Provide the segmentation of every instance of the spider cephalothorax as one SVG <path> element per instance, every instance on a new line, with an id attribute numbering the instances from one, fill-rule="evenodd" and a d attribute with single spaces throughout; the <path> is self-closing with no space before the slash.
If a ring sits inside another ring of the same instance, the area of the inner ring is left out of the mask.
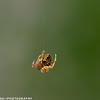
<path id="1" fill-rule="evenodd" d="M 48 72 L 50 67 L 52 69 L 54 67 L 56 60 L 56 53 L 55 55 L 55 59 L 53 65 L 52 62 L 52 56 L 49 54 L 47 54 L 43 57 L 45 50 L 44 52 L 43 50 L 42 55 L 39 56 L 36 62 L 36 64 L 33 63 L 36 61 L 33 61 L 32 66 L 33 69 L 36 69 L 41 70 L 42 73 Z M 40 57 L 41 57 L 41 58 L 40 59 Z"/>

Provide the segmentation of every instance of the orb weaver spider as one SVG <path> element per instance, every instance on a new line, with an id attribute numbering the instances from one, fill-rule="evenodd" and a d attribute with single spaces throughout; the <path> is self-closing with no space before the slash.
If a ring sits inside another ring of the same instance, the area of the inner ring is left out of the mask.
<path id="1" fill-rule="evenodd" d="M 48 72 L 50 68 L 52 69 L 54 66 L 56 61 L 56 54 L 55 54 L 55 59 L 52 65 L 52 56 L 50 54 L 47 54 L 44 56 L 44 53 L 45 51 L 42 52 L 42 55 L 38 56 L 38 58 L 36 62 L 36 64 L 34 64 L 35 60 L 33 61 L 32 66 L 33 69 L 38 69 L 38 70 L 41 70 L 41 73 L 45 73 L 45 72 Z M 44 57 L 43 56 L 44 56 Z"/>

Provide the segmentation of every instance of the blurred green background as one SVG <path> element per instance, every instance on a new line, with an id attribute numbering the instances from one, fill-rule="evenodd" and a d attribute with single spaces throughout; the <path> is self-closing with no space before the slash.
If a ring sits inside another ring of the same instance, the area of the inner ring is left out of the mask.
<path id="1" fill-rule="evenodd" d="M 99 43 L 99 38 L 98 34 L 100 33 L 100 4 L 99 0 L 97 1 L 91 0 L 93 1 L 85 0 L 0 0 L 0 97 L 31 97 L 35 100 L 100 100 L 100 61 L 99 57 L 100 53 Z M 57 55 L 57 61 L 54 68 L 47 73 L 42 74 L 39 70 L 32 69 L 32 61 L 37 59 L 37 57 L 41 54 L 44 49 L 46 53 L 50 53 L 54 59 L 55 52 Z"/>

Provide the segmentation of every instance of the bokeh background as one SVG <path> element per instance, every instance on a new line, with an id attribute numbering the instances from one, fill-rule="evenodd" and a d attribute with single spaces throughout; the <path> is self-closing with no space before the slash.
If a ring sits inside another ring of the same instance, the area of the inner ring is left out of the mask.
<path id="1" fill-rule="evenodd" d="M 99 60 L 100 52 L 99 38 L 100 28 L 100 2 L 95 0 L 90 0 L 92 1 L 86 0 L 0 0 L 0 97 L 32 97 L 33 100 L 100 100 L 100 58 Z M 41 54 L 44 49 L 46 53 L 50 53 L 54 59 L 55 52 L 57 55 L 57 61 L 54 68 L 47 73 L 41 74 L 40 70 L 32 70 L 32 61 L 37 59 L 37 57 Z"/>

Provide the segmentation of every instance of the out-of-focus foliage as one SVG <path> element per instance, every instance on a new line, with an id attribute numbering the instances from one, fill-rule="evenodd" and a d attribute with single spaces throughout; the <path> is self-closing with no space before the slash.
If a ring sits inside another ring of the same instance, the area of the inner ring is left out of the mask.
<path id="1" fill-rule="evenodd" d="M 13 97 L 31 97 L 35 100 L 100 100 L 100 58 L 99 60 L 100 52 L 100 42 L 99 36 L 97 36 L 100 32 L 100 5 L 99 7 L 100 2 L 93 1 L 89 1 L 69 0 L 0 0 L 0 97 L 8 97 L 6 96 Z M 57 61 L 54 68 L 47 73 L 41 74 L 41 72 L 37 70 L 33 70 L 31 66 L 33 60 L 36 60 L 43 50 L 45 50 L 45 53 L 50 53 L 54 59 L 54 54 L 57 53 Z"/>

